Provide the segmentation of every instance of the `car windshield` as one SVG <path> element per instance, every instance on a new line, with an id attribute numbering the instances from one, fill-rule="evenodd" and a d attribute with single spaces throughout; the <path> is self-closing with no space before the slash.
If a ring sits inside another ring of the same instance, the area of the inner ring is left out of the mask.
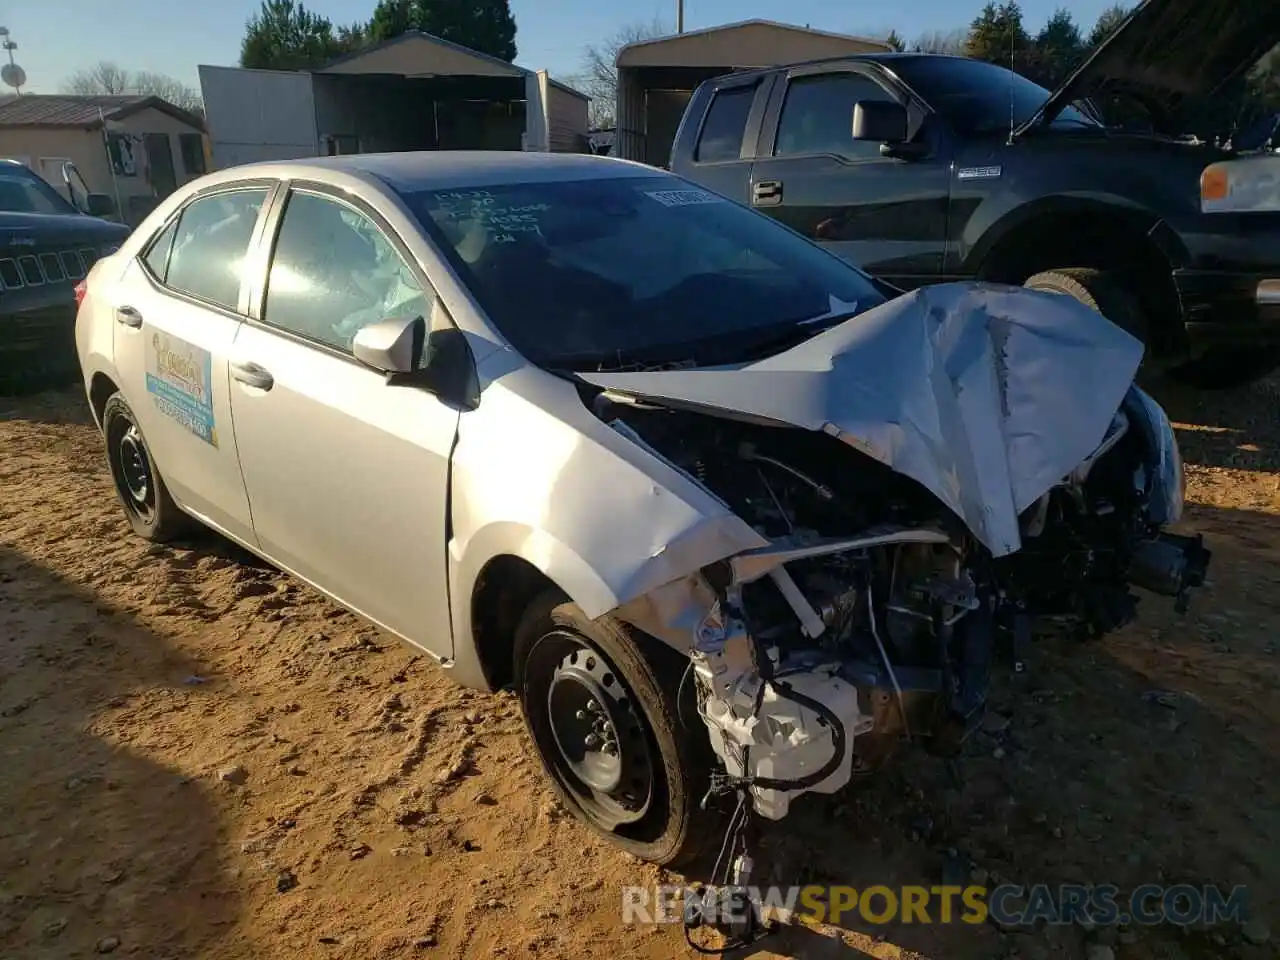
<path id="1" fill-rule="evenodd" d="M 615 368 L 634 363 L 727 363 L 748 359 L 768 343 L 783 347 L 788 336 L 798 340 L 887 299 L 873 279 L 770 219 L 674 177 L 631 177 L 509 184 L 414 193 L 406 198 L 502 334 L 534 364 L 573 369 Z"/>
<path id="2" fill-rule="evenodd" d="M 986 62 L 958 57 L 921 55 L 896 59 L 888 66 L 960 135 L 1009 130 L 1030 120 L 1049 98 L 1049 91 L 1030 80 L 1003 67 Z M 1052 126 L 1100 128 L 1096 121 L 1075 107 L 1066 107 L 1053 121 Z"/>
<path id="3" fill-rule="evenodd" d="M 51 214 L 65 214 L 79 212 L 49 184 L 34 174 L 25 170 L 9 169 L 7 165 L 0 165 L 0 212 Z"/>

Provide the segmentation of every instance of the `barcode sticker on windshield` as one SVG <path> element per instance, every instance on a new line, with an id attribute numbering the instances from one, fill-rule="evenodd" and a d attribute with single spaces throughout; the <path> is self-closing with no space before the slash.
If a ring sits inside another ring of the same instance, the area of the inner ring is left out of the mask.
<path id="1" fill-rule="evenodd" d="M 664 205 L 670 207 L 726 202 L 724 198 L 706 191 L 690 189 L 692 190 L 674 190 L 646 192 L 646 195 Z"/>

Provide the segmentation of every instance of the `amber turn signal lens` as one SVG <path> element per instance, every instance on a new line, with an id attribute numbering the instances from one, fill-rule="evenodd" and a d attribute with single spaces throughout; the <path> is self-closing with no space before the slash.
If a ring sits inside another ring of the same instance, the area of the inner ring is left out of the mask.
<path id="1" fill-rule="evenodd" d="M 1201 199 L 1217 201 L 1226 199 L 1229 193 L 1229 177 L 1227 171 L 1220 166 L 1212 165 L 1205 168 L 1200 177 L 1200 187 Z"/>

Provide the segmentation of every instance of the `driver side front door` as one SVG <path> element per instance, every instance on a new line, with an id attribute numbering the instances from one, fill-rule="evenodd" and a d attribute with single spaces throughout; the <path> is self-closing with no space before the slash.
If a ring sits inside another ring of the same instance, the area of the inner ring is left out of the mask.
<path id="1" fill-rule="evenodd" d="M 900 101 L 900 97 L 869 73 L 848 64 L 798 69 L 774 86 L 766 114 L 761 154 L 752 167 L 752 203 L 759 211 L 775 217 L 859 267 L 907 290 L 938 278 L 943 269 L 951 175 L 949 160 L 936 144 L 930 155 L 908 158 L 883 156 L 880 143 L 852 139 L 852 114 L 856 101 Z"/>
<path id="2" fill-rule="evenodd" d="M 388 385 L 383 375 L 354 360 L 350 340 L 359 327 L 394 316 L 421 315 L 430 320 L 434 293 L 408 253 L 372 213 L 322 190 L 294 187 L 277 223 L 265 294 L 237 333 L 232 349 L 230 393 L 238 450 L 259 548 L 274 561 L 376 623 L 442 658 L 453 654 L 446 583 L 446 519 L 449 464 L 460 413 L 418 387 Z"/>

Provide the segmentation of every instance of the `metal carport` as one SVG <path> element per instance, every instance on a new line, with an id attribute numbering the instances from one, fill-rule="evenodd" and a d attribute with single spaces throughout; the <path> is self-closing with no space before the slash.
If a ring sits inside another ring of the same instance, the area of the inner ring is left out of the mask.
<path id="1" fill-rule="evenodd" d="M 219 168 L 257 160 L 364 152 L 470 148 L 478 149 L 586 151 L 588 97 L 538 71 L 530 70 L 421 32 L 410 32 L 331 62 L 316 70 L 298 72 L 199 66 L 214 165 Z"/>
<path id="2" fill-rule="evenodd" d="M 754 19 L 630 44 L 620 49 L 617 56 L 616 145 L 612 155 L 666 167 L 678 124 L 694 89 L 706 79 L 740 70 L 891 49 L 884 41 L 842 35 L 760 19 Z"/>

